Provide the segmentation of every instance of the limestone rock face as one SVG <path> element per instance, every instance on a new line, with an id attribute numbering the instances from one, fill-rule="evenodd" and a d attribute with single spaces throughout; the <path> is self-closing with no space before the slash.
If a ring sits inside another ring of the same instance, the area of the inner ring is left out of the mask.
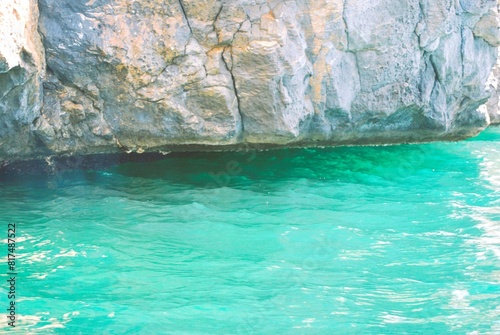
<path id="1" fill-rule="evenodd" d="M 10 0 L 0 2 L 0 160 L 11 157 L 30 157 L 36 149 L 36 143 L 31 128 L 34 121 L 40 114 L 42 103 L 42 87 L 41 78 L 46 65 L 40 36 L 37 31 L 38 11 L 36 0 Z"/>
<path id="2" fill-rule="evenodd" d="M 498 59 L 489 78 L 486 86 L 488 91 L 491 95 L 491 97 L 485 105 L 481 106 L 484 110 L 484 112 L 489 114 L 490 118 L 491 124 L 500 124 L 500 87 L 499 83 L 500 77 L 500 54 Z"/>
<path id="3" fill-rule="evenodd" d="M 489 114 L 479 107 L 489 98 L 484 86 L 496 59 L 496 47 L 500 44 L 496 0 L 226 0 L 83 0 L 39 0 L 39 30 L 43 37 L 43 49 L 36 40 L 36 27 L 6 41 L 19 60 L 0 63 L 0 92 L 9 91 L 3 83 L 20 71 L 25 71 L 25 78 L 10 85 L 26 91 L 33 101 L 26 103 L 22 113 L 2 93 L 0 102 L 2 126 L 23 114 L 23 119 L 0 134 L 0 157 L 20 155 L 8 142 L 25 143 L 28 155 L 77 154 L 120 151 L 142 151 L 314 145 L 369 144 L 461 139 L 476 134 L 490 123 Z M 44 50 L 47 67 L 43 82 L 43 108 L 40 112 L 40 76 Z M 2 9 L 2 17 L 12 17 L 10 9 Z M 23 60 L 22 50 L 36 54 Z"/>

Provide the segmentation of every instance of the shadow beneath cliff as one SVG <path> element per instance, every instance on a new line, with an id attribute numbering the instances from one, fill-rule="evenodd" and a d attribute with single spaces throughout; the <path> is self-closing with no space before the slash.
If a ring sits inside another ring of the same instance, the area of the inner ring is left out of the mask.
<path id="1" fill-rule="evenodd" d="M 295 149 L 287 149 L 259 151 L 193 153 L 185 156 L 172 156 L 167 159 L 138 164 L 134 162 L 121 164 L 108 171 L 112 174 L 143 180 L 162 180 L 166 183 L 184 188 L 220 189 L 222 188 L 249 189 L 260 192 L 273 191 L 269 188 L 288 187 L 290 181 L 301 181 L 318 183 L 359 184 L 361 188 L 365 185 L 377 185 L 388 188 L 393 186 L 410 185 L 420 181 L 427 182 L 432 186 L 440 187 L 444 184 L 457 185 L 457 178 L 463 180 L 463 187 L 468 187 L 467 178 L 478 178 L 482 158 L 475 153 L 481 146 L 480 142 L 500 142 L 500 127 L 492 127 L 477 137 L 466 141 L 456 142 L 441 142 L 413 145 Z"/>
<path id="2" fill-rule="evenodd" d="M 128 189 L 130 180 L 161 180 L 169 184 L 187 188 L 245 188 L 255 185 L 271 184 L 280 181 L 306 179 L 310 181 L 334 181 L 340 183 L 378 184 L 387 186 L 403 181 L 408 178 L 430 178 L 438 172 L 462 173 L 464 171 L 477 171 L 480 159 L 472 153 L 472 147 L 476 141 L 500 141 L 500 127 L 495 127 L 488 130 L 476 138 L 461 142 L 368 147 L 345 147 L 298 149 L 285 149 L 260 151 L 171 153 L 167 155 L 157 154 L 129 154 L 78 156 L 37 161 L 15 163 L 0 169 L 0 182 L 5 183 L 22 181 L 32 183 L 49 183 L 53 186 L 62 186 L 74 180 L 85 180 L 90 183 L 105 183 L 110 180 L 102 176 L 116 176 L 120 181 L 116 186 L 123 190 Z M 448 162 L 455 162 L 452 166 Z"/>
<path id="3" fill-rule="evenodd" d="M 191 188 L 204 188 L 211 189 L 224 188 L 253 189 L 268 190 L 267 185 L 275 185 L 286 184 L 287 181 L 306 180 L 310 182 L 349 183 L 384 186 L 389 187 L 393 184 L 398 184 L 409 178 L 430 178 L 439 172 L 479 171 L 471 168 L 479 163 L 477 158 L 472 155 L 466 144 L 452 143 L 435 143 L 429 144 L 371 147 L 349 147 L 302 149 L 291 149 L 239 152 L 195 153 L 182 157 L 173 156 L 163 160 L 144 163 L 128 162 L 113 168 L 108 172 L 135 179 L 162 180 L 168 183 Z M 450 161 L 462 163 L 450 166 Z"/>
<path id="4" fill-rule="evenodd" d="M 152 153 L 134 154 L 102 154 L 75 156 L 57 157 L 51 157 L 44 159 L 21 161 L 14 162 L 0 167 L 0 182 L 4 182 L 24 180 L 41 180 L 50 179 L 58 175 L 65 174 L 73 174 L 77 172 L 109 169 L 124 163 L 138 163 L 136 164 L 158 161 L 166 158 L 164 155 L 157 153 Z M 184 156 L 187 154 L 177 153 L 172 156 Z"/>

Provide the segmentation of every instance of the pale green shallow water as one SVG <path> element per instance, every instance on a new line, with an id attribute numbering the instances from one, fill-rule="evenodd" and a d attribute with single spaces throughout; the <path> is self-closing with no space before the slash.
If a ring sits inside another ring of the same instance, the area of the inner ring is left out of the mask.
<path id="1" fill-rule="evenodd" d="M 18 282 L 18 334 L 472 334 L 500 334 L 500 128 L 490 128 L 478 138 L 464 142 L 403 146 L 267 151 L 269 152 L 200 154 L 147 163 L 130 163 L 102 170 L 65 172 L 46 177 L 2 177 L 0 195 L 0 222 L 5 236 L 8 222 L 17 222 Z M 0 303 L 4 321 L 7 303 L 5 249 L 2 253 Z M 0 333 L 10 333 L 5 326 Z"/>

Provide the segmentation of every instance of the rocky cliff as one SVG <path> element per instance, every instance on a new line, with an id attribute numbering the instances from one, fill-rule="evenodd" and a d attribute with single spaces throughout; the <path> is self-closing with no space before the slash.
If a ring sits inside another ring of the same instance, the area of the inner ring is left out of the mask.
<path id="1" fill-rule="evenodd" d="M 0 163 L 3 159 L 23 157 L 33 157 L 38 150 L 33 129 L 34 122 L 41 114 L 43 99 L 42 81 L 44 76 L 45 60 L 40 36 L 37 30 L 38 7 L 35 0 L 10 0 L 0 2 Z"/>
<path id="2" fill-rule="evenodd" d="M 85 1 L 63 0 L 11 0 L 0 5 L 0 159 L 18 159 L 60 154 L 172 150 L 210 150 L 226 148 L 312 145 L 371 144 L 461 139 L 476 134 L 490 123 L 490 118 L 484 108 L 477 108 L 489 98 L 485 85 L 496 58 L 499 39 L 496 1 L 480 0 L 267 0 L 89 0 Z"/>
<path id="3" fill-rule="evenodd" d="M 497 59 L 497 62 L 494 67 L 487 82 L 487 91 L 491 96 L 485 105 L 484 105 L 479 108 L 484 108 L 485 113 L 489 114 L 491 124 L 500 124 L 500 87 L 499 83 L 500 77 L 500 52 Z"/>

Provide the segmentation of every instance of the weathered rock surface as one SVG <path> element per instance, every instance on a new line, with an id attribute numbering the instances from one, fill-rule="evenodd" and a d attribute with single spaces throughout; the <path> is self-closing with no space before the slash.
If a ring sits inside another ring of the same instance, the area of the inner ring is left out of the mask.
<path id="1" fill-rule="evenodd" d="M 491 124 L 500 124 L 500 87 L 499 83 L 500 77 L 500 53 L 499 57 L 487 82 L 487 89 L 491 96 L 491 97 L 485 105 L 481 106 L 481 108 L 484 108 L 484 112 L 489 114 Z"/>
<path id="2" fill-rule="evenodd" d="M 484 87 L 497 56 L 496 47 L 500 44 L 496 0 L 294 0 L 143 0 L 39 0 L 39 30 L 43 37 L 43 49 L 36 33 L 36 7 L 32 4 L 23 21 L 27 25 L 22 34 L 10 35 L 3 27 L 20 32 L 16 23 L 2 24 L 2 43 L 7 44 L 9 61 L 0 64 L 0 158 L 42 155 L 126 151 L 142 151 L 309 145 L 368 144 L 460 139 L 476 134 L 490 123 L 490 118 L 484 109 L 477 108 L 489 98 Z M 2 20 L 12 20 L 11 5 L 2 5 Z M 17 107 L 11 102 L 21 95 L 27 97 Z M 48 70 L 43 74 L 43 53 Z M 39 79 L 43 75 L 42 91 Z"/>
<path id="3" fill-rule="evenodd" d="M 0 2 L 0 160 L 7 158 L 33 155 L 37 146 L 31 129 L 32 123 L 40 114 L 42 103 L 42 86 L 41 79 L 45 66 L 45 61 L 41 39 L 37 31 L 38 11 L 36 0 L 11 0 Z"/>

